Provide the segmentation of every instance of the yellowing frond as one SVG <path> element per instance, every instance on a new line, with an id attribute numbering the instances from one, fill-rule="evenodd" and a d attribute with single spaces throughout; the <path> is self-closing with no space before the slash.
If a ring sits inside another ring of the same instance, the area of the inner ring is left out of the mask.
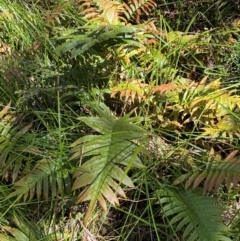
<path id="1" fill-rule="evenodd" d="M 80 0 L 80 10 L 82 15 L 84 15 L 84 18 L 91 21 L 91 22 L 98 23 L 102 25 L 108 24 L 112 25 L 116 25 L 121 24 L 120 18 L 120 14 L 123 10 L 124 9 L 122 4 L 117 1 L 105 0 L 97 0 L 99 1 L 91 0 Z"/>
<path id="2" fill-rule="evenodd" d="M 139 80 L 133 80 L 130 82 L 125 82 L 120 84 L 116 86 L 111 89 L 111 98 L 115 97 L 118 94 L 116 93 L 120 93 L 120 96 L 121 100 L 124 96 L 126 102 L 126 100 L 132 102 L 136 101 L 137 98 L 139 102 L 146 99 L 145 93 L 146 89 L 148 86 L 149 85 L 141 82 L 143 81 Z"/>
<path id="3" fill-rule="evenodd" d="M 229 140 L 232 141 L 234 136 L 238 137 L 239 139 L 240 135 L 240 127 L 238 122 L 234 116 L 230 115 L 225 115 L 219 122 L 211 127 L 206 127 L 202 128 L 204 131 L 200 136 L 199 138 L 208 136 L 212 138 L 216 138 L 221 137 L 227 138 L 227 136 Z"/>

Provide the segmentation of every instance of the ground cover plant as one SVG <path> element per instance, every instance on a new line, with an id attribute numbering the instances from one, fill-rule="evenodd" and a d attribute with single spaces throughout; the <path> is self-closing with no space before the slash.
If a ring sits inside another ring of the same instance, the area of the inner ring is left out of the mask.
<path id="1" fill-rule="evenodd" d="M 240 129 L 239 52 L 239 14 L 240 3 L 235 0 L 232 6 L 229 2 L 201 1 L 195 4 L 191 1 L 178 1 L 174 4 L 168 1 L 144 0 L 114 1 L 90 0 L 68 1 L 11 1 L 1 0 L 0 9 L 0 155 L 0 184 L 1 200 L 0 239 L 4 241 L 22 240 L 71 241 L 119 240 L 132 241 L 179 240 L 183 241 L 206 240 L 216 241 L 239 240 L 240 217 L 239 212 L 239 185 L 240 169 L 239 146 Z"/>

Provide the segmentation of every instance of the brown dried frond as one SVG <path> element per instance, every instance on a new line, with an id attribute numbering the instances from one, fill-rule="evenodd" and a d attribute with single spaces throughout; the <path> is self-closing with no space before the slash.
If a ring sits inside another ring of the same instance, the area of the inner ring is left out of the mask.
<path id="1" fill-rule="evenodd" d="M 176 90 L 177 86 L 176 85 L 172 83 L 167 83 L 169 84 L 163 84 L 153 87 L 153 93 L 156 93 L 157 92 L 161 95 L 166 92 L 169 91 L 171 91 Z"/>
<path id="2" fill-rule="evenodd" d="M 68 4 L 68 2 L 64 2 L 66 3 L 60 4 L 56 6 L 50 11 L 48 13 L 46 16 L 46 21 L 48 25 L 50 25 L 54 26 L 56 22 L 59 23 L 61 23 L 60 18 L 64 19 L 63 14 L 64 10 L 65 12 L 66 7 Z"/>
<path id="3" fill-rule="evenodd" d="M 141 16 L 144 14 L 148 16 L 153 10 L 157 6 L 155 0 L 128 0 L 128 2 L 123 4 L 124 8 L 124 10 L 123 12 L 125 16 L 125 22 L 133 21 L 136 23 L 140 23 L 141 21 Z"/>
<path id="4" fill-rule="evenodd" d="M 2 55 L 9 56 L 7 55 L 11 54 L 11 47 L 5 43 L 4 42 L 0 42 L 0 54 Z"/>
<path id="5" fill-rule="evenodd" d="M 93 21 L 93 19 L 98 18 L 98 20 L 102 20 L 101 16 L 101 12 L 97 5 L 94 1 L 88 0 L 79 0 L 78 3 L 79 3 L 79 7 L 80 13 L 84 18 L 84 19 Z M 100 0 L 99 2 L 101 2 Z"/>

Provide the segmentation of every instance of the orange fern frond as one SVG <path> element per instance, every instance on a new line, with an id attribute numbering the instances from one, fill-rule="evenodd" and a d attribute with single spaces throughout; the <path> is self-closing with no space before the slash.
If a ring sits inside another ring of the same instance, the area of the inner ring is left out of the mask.
<path id="1" fill-rule="evenodd" d="M 4 42 L 0 42 L 0 54 L 3 55 L 9 56 L 7 55 L 11 54 L 11 47 L 5 43 Z"/>
<path id="2" fill-rule="evenodd" d="M 131 20 L 137 23 L 141 23 L 140 18 L 143 14 L 148 15 L 151 13 L 154 8 L 156 8 L 156 4 L 155 0 L 129 0 L 128 3 L 124 3 L 124 10 L 123 12 L 125 16 L 125 22 L 129 22 Z"/>
<path id="3" fill-rule="evenodd" d="M 176 90 L 177 86 L 176 85 L 172 83 L 167 83 L 169 84 L 163 84 L 153 87 L 153 93 L 157 93 L 156 92 L 160 94 L 161 96 L 164 92 Z"/>
<path id="4" fill-rule="evenodd" d="M 67 7 L 68 2 L 65 2 L 65 3 L 55 6 L 46 16 L 46 20 L 47 24 L 52 26 L 52 25 L 54 26 L 56 22 L 58 23 L 62 23 L 60 21 L 60 18 L 64 19 L 63 13 L 65 10 L 66 5 Z"/>

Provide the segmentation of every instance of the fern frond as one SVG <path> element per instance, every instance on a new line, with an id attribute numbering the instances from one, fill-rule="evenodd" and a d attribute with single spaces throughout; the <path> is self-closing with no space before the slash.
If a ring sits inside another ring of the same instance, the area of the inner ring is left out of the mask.
<path id="1" fill-rule="evenodd" d="M 212 138 L 217 138 L 221 137 L 222 142 L 227 141 L 233 142 L 234 136 L 235 136 L 239 138 L 240 137 L 240 133 L 239 120 L 232 115 L 225 115 L 218 123 L 210 127 L 206 127 L 202 128 L 204 131 L 198 138 L 210 136 Z"/>
<path id="2" fill-rule="evenodd" d="M 123 12 L 125 16 L 124 20 L 126 21 L 124 22 L 128 22 L 131 20 L 132 20 L 136 23 L 140 23 L 140 19 L 142 14 L 149 15 L 153 10 L 157 6 L 155 0 L 129 0 L 128 3 L 124 3 L 124 10 Z"/>
<path id="3" fill-rule="evenodd" d="M 133 140 L 142 141 L 146 133 L 144 129 L 134 124 L 139 119 L 126 116 L 119 119 L 115 119 L 110 112 L 110 110 L 103 104 L 93 103 L 92 106 L 101 117 L 81 117 L 78 119 L 103 135 L 91 135 L 85 136 L 79 139 L 71 145 L 74 153 L 71 159 L 81 159 L 85 157 L 90 157 L 75 171 L 74 175 L 75 181 L 72 188 L 74 190 L 85 187 L 78 197 L 77 202 L 81 202 L 90 200 L 88 211 L 85 217 L 85 223 L 86 223 L 95 207 L 98 200 L 101 205 L 105 210 L 107 206 L 105 199 L 114 205 L 119 205 L 117 194 L 125 198 L 127 197 L 120 185 L 122 183 L 127 186 L 134 187 L 132 180 L 127 176 L 127 172 L 132 166 L 140 168 L 144 167 L 137 155 L 141 149 Z M 122 170 L 120 167 L 126 166 L 126 170 Z"/>
<path id="4" fill-rule="evenodd" d="M 16 196 L 21 197 L 25 200 L 29 199 L 30 200 L 36 195 L 39 200 L 43 196 L 47 201 L 49 196 L 50 190 L 52 198 L 59 194 L 62 196 L 67 192 L 71 192 L 69 191 L 71 185 L 68 170 L 63 171 L 62 164 L 53 159 L 40 159 L 37 163 L 33 169 L 26 175 L 18 181 L 14 183 L 13 187 L 15 191 L 14 191 L 7 197 L 10 198 Z"/>
<path id="5" fill-rule="evenodd" d="M 106 25 L 109 24 L 114 25 L 127 24 L 130 20 L 136 23 L 141 23 L 140 19 L 143 14 L 149 15 L 156 6 L 155 0 L 129 0 L 128 3 L 120 3 L 119 1 L 105 0 L 80 0 L 80 12 L 85 18 L 91 22 L 98 23 L 102 25 Z"/>
<path id="6" fill-rule="evenodd" d="M 57 54 L 62 54 L 71 51 L 72 57 L 75 57 L 82 54 L 87 52 L 89 53 L 94 52 L 101 53 L 105 47 L 106 48 L 116 45 L 120 43 L 124 43 L 124 44 L 129 42 L 132 46 L 136 45 L 137 46 L 141 45 L 134 37 L 136 33 L 142 29 L 138 26 L 128 26 L 130 27 L 122 26 L 113 26 L 113 25 L 108 28 L 96 26 L 82 27 L 81 30 L 77 31 L 73 34 L 72 33 L 68 35 L 64 36 L 59 39 L 64 40 L 62 39 L 68 40 L 57 48 Z"/>
<path id="7" fill-rule="evenodd" d="M 161 95 L 165 92 L 172 91 L 177 89 L 177 86 L 176 85 L 172 83 L 167 83 L 169 84 L 163 84 L 156 86 L 153 87 L 153 93 L 157 93 L 156 92 L 160 94 Z"/>
<path id="8" fill-rule="evenodd" d="M 61 24 L 61 23 L 60 19 L 64 19 L 64 14 L 63 14 L 66 9 L 65 9 L 68 3 L 69 2 L 66 2 L 62 4 L 59 4 L 52 9 L 52 10 L 48 12 L 46 16 L 46 20 L 47 24 L 51 26 L 52 24 L 53 26 L 57 23 L 56 22 L 60 24 Z"/>
<path id="9" fill-rule="evenodd" d="M 174 228 L 175 232 L 181 232 L 182 240 L 191 241 L 196 241 L 194 240 L 203 241 L 218 241 L 222 240 L 227 241 L 231 241 L 228 237 L 230 233 L 228 227 L 223 225 L 222 222 L 223 221 L 221 216 L 223 212 L 222 208 L 217 205 L 217 199 L 212 197 L 204 196 L 201 195 L 202 191 L 200 188 L 195 190 L 186 190 L 170 189 L 163 188 L 157 192 L 157 197 L 161 206 L 161 212 L 163 216 L 169 220 L 169 225 Z"/>
<path id="10" fill-rule="evenodd" d="M 81 14 L 85 16 L 83 17 L 91 22 L 98 23 L 101 25 L 117 25 L 121 23 L 120 20 L 119 14 L 121 13 L 123 9 L 123 5 L 117 1 L 105 0 L 79 0 L 80 4 Z"/>
<path id="11" fill-rule="evenodd" d="M 220 79 L 206 83 L 206 77 L 199 83 L 190 82 L 187 80 L 179 84 L 177 91 L 172 91 L 172 93 L 167 93 L 168 101 L 167 105 L 165 109 L 172 110 L 169 118 L 182 124 L 186 124 L 191 122 L 197 125 L 205 131 L 200 137 L 208 135 L 211 135 L 211 137 L 216 137 L 221 135 L 224 137 L 228 136 L 232 138 L 234 134 L 238 135 L 238 127 L 235 131 L 233 130 L 238 124 L 234 120 L 238 118 L 229 118 L 226 116 L 234 115 L 234 109 L 239 106 L 240 101 L 240 97 L 234 94 L 234 91 L 227 92 L 223 89 L 220 88 L 221 83 Z"/>
<path id="12" fill-rule="evenodd" d="M 128 66 L 131 64 L 131 58 L 133 57 L 138 58 L 141 54 L 145 53 L 146 49 L 146 47 L 145 46 L 141 44 L 133 46 L 129 46 L 129 44 L 124 44 L 120 46 L 116 51 L 118 55 L 118 57 L 122 60 L 123 64 L 123 65 Z"/>
<path id="13" fill-rule="evenodd" d="M 126 82 L 118 84 L 118 85 L 111 88 L 111 98 L 115 97 L 117 93 L 120 93 L 120 98 L 126 97 L 125 98 L 125 102 L 128 101 L 130 101 L 130 103 L 135 102 L 136 98 L 140 102 L 146 99 L 145 91 L 149 84 L 141 83 L 143 81 L 139 80 L 134 80 L 130 82 Z"/>
<path id="14" fill-rule="evenodd" d="M 21 115 L 17 115 L 13 112 L 9 112 L 10 106 L 10 102 L 0 113 L 0 167 L 2 179 L 8 180 L 11 173 L 11 179 L 13 183 L 16 180 L 23 160 L 24 160 L 23 152 L 30 148 L 26 145 L 20 144 L 20 140 L 23 135 L 31 128 L 32 124 L 20 124 Z"/>
<path id="15" fill-rule="evenodd" d="M 15 227 L 9 226 L 3 226 L 2 229 L 6 232 L 1 232 L 0 236 L 0 240 L 3 241 L 40 241 L 38 240 L 46 241 L 50 241 L 59 240 L 63 237 L 61 233 L 59 232 L 55 232 L 52 234 L 44 234 L 44 230 L 37 225 L 35 223 L 24 220 L 24 217 L 19 217 L 15 214 L 12 219 L 14 226 Z"/>
<path id="16" fill-rule="evenodd" d="M 205 193 L 214 189 L 216 191 L 221 184 L 225 183 L 228 188 L 236 188 L 240 179 L 240 158 L 236 157 L 237 151 L 232 151 L 223 161 L 219 160 L 219 156 L 214 157 L 214 155 L 212 156 L 208 165 L 204 171 L 199 170 L 187 173 L 179 177 L 174 183 L 176 185 L 185 181 L 186 181 L 185 188 L 189 188 L 192 184 L 193 189 L 199 186 L 203 181 L 203 187 L 204 185 L 203 192 Z"/>

